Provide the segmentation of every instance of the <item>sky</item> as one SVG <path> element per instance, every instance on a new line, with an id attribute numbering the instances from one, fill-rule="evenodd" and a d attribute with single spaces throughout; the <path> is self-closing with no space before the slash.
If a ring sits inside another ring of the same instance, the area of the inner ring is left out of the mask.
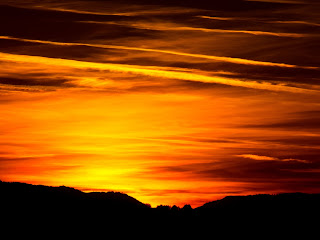
<path id="1" fill-rule="evenodd" d="M 266 193 L 299 192 L 320 193 L 320 57 L 320 3 L 316 0 L 262 0 L 256 1 L 234 0 L 163 1 L 131 0 L 110 1 L 68 0 L 0 0 L 0 180 L 55 186 L 65 185 L 85 191 L 120 191 L 154 207 L 161 204 L 182 206 L 186 204 L 196 207 L 228 195 L 244 195 Z"/>

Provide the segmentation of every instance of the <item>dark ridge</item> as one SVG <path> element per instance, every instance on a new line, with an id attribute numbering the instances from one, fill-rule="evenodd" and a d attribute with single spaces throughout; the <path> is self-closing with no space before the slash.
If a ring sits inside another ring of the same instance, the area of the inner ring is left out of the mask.
<path id="1" fill-rule="evenodd" d="M 217 201 L 209 202 L 198 208 L 193 209 L 189 204 L 182 207 L 162 205 L 152 209 L 149 204 L 144 204 L 125 194 L 117 192 L 98 192 L 86 193 L 66 186 L 54 187 L 13 182 L 0 182 L 0 197 L 1 219 L 5 220 L 2 229 L 14 229 L 13 232 L 23 229 L 36 233 L 57 234 L 61 236 L 66 233 L 80 237 L 86 232 L 91 239 L 93 233 L 99 233 L 99 236 L 117 230 L 118 235 L 126 234 L 135 235 L 155 234 L 159 236 L 166 237 L 171 234 L 177 237 L 188 236 L 192 234 L 199 239 L 205 238 L 209 234 L 238 237 L 245 234 L 259 231 L 264 234 L 277 234 L 297 229 L 309 232 L 318 227 L 318 219 L 320 212 L 320 194 L 288 193 L 273 195 L 229 196 Z"/>
<path id="2" fill-rule="evenodd" d="M 292 193 L 285 193 L 281 194 L 271 195 L 266 194 L 246 196 L 228 196 L 220 200 L 207 203 L 196 209 L 198 215 L 203 219 L 210 219 L 211 222 L 215 224 L 222 224 L 220 223 L 235 225 L 253 225 L 256 227 L 266 227 L 270 228 L 269 231 L 278 226 L 286 226 L 305 227 L 305 224 L 312 226 L 319 215 L 320 211 L 320 194 Z"/>
<path id="3" fill-rule="evenodd" d="M 266 194 L 262 194 L 243 196 L 228 196 L 220 200 L 209 202 L 198 208 L 196 208 L 200 211 L 212 211 L 212 210 L 228 212 L 233 211 L 237 211 L 239 212 L 244 211 L 248 212 L 249 210 L 252 211 L 259 210 L 265 212 L 272 212 L 276 210 L 287 211 L 303 210 L 307 210 L 314 207 L 320 207 L 320 194 L 312 194 L 302 193 L 296 192 L 298 193 L 284 193 L 272 195 Z"/>
<path id="4" fill-rule="evenodd" d="M 32 206 L 36 208 L 44 208 L 52 209 L 67 208 L 67 210 L 76 210 L 79 208 L 84 211 L 88 206 L 90 209 L 94 208 L 102 210 L 114 210 L 148 208 L 149 207 L 134 198 L 129 196 L 126 194 L 118 192 L 97 192 L 85 193 L 79 190 L 69 187 L 62 186 L 58 187 L 54 187 L 14 182 L 4 182 L 0 181 L 0 186 L 1 202 L 10 205 L 14 205 L 18 207 Z"/>
<path id="5" fill-rule="evenodd" d="M 29 205 L 42 205 L 49 204 L 53 207 L 62 203 L 71 207 L 76 204 L 80 204 L 84 207 L 90 205 L 104 209 L 144 209 L 150 209 L 150 204 L 145 204 L 126 194 L 118 192 L 94 192 L 86 193 L 73 188 L 64 186 L 56 187 L 15 182 L 6 182 L 0 181 L 0 186 L 1 202 L 18 206 Z M 244 212 L 249 213 L 258 210 L 262 212 L 274 212 L 280 209 L 283 211 L 289 211 L 318 209 L 320 206 L 320 194 L 294 193 L 271 194 L 262 194 L 243 196 L 228 196 L 220 200 L 209 202 L 193 210 L 190 205 L 186 205 L 182 208 L 175 206 L 160 205 L 152 210 L 155 212 L 164 213 L 193 212 L 199 214 L 206 212 L 216 213 L 214 214 L 236 212 Z"/>

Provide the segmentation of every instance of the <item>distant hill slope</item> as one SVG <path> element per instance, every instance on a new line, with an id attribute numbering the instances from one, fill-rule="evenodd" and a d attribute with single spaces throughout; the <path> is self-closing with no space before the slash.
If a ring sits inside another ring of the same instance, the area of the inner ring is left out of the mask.
<path id="1" fill-rule="evenodd" d="M 206 203 L 198 209 L 219 208 L 231 208 L 243 206 L 251 206 L 256 205 L 261 206 L 259 205 L 269 204 L 273 206 L 278 205 L 294 205 L 296 206 L 307 203 L 311 203 L 318 204 L 320 200 L 320 194 L 310 194 L 302 193 L 296 192 L 298 193 L 286 193 L 270 195 L 271 194 L 262 194 L 243 196 L 228 196 L 222 199 Z"/>
<path id="2" fill-rule="evenodd" d="M 9 230 L 10 237 L 20 233 L 24 239 L 28 234 L 32 236 L 41 235 L 42 239 L 51 236 L 64 239 L 68 235 L 70 239 L 103 237 L 114 236 L 121 238 L 146 235 L 150 238 L 158 237 L 169 239 L 174 237 L 178 239 L 188 238 L 201 239 L 210 237 L 214 239 L 220 236 L 228 239 L 239 238 L 243 236 L 254 235 L 256 239 L 269 234 L 272 238 L 281 234 L 287 239 L 290 232 L 295 237 L 297 230 L 303 233 L 303 239 L 309 239 L 306 234 L 313 236 L 313 231 L 318 235 L 320 194 L 306 194 L 300 193 L 272 195 L 231 196 L 205 204 L 199 208 L 193 209 L 189 206 L 182 208 L 165 206 L 152 208 L 125 194 L 115 192 L 99 193 L 87 193 L 68 187 L 52 187 L 19 183 L 0 182 L 0 199 L 1 219 L 4 220 L 1 226 L 1 230 Z"/>
<path id="3" fill-rule="evenodd" d="M 285 218 L 312 217 L 312 216 L 316 217 L 320 212 L 320 194 L 292 193 L 284 193 L 282 194 L 277 194 L 273 195 L 265 194 L 242 196 L 228 196 L 220 200 L 209 202 L 196 209 L 200 214 L 205 216 L 214 214 L 216 216 L 230 217 L 241 216 L 245 216 L 271 218 L 280 217 Z"/>
<path id="4" fill-rule="evenodd" d="M 77 210 L 94 209 L 104 210 L 135 209 L 148 208 L 147 206 L 134 198 L 122 193 L 116 192 L 97 192 L 85 193 L 79 190 L 73 188 L 62 186 L 58 187 L 54 187 L 13 182 L 4 182 L 0 181 L 0 194 L 1 198 L 0 201 L 9 205 L 14 205 L 17 207 L 29 206 L 40 208 L 44 208 L 57 209 L 65 208 Z"/>
<path id="5" fill-rule="evenodd" d="M 237 219 L 238 216 L 253 216 L 257 217 L 278 216 L 312 216 L 316 214 L 320 214 L 320 194 L 290 193 L 271 195 L 266 194 L 243 196 L 228 196 L 220 200 L 209 202 L 200 207 L 193 209 L 189 206 L 181 209 L 177 207 L 162 206 L 152 209 L 147 205 L 126 194 L 115 192 L 96 192 L 86 193 L 66 186 L 54 187 L 13 182 L 4 182 L 0 181 L 0 203 L 13 211 L 30 211 L 34 213 L 38 213 L 43 211 L 47 213 L 71 213 L 79 215 L 88 215 L 119 213 L 128 213 L 133 211 L 148 217 L 159 217 L 172 218 L 172 217 L 200 219 L 206 220 L 209 217 L 217 220 L 225 218 Z"/>

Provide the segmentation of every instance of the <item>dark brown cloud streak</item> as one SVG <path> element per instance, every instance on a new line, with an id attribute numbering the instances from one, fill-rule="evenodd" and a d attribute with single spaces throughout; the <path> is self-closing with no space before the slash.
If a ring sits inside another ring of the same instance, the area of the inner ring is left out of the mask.
<path id="1" fill-rule="evenodd" d="M 0 106 L 2 113 L 0 120 L 0 148 L 0 179 L 57 185 L 62 184 L 89 189 L 113 189 L 126 191 L 146 202 L 183 205 L 189 201 L 195 206 L 207 201 L 229 194 L 271 193 L 291 191 L 320 192 L 320 59 L 317 54 L 320 50 L 320 6 L 317 1 L 256 1 L 234 0 L 219 1 L 199 0 L 149 1 L 145 0 L 97 1 L 20 1 L 2 0 L 0 7 Z"/>

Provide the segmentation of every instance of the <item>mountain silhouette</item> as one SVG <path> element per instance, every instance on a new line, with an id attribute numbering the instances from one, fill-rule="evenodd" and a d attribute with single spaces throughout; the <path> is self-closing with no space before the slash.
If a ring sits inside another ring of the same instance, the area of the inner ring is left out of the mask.
<path id="1" fill-rule="evenodd" d="M 126 194 L 118 192 L 92 192 L 86 193 L 70 187 L 62 186 L 56 187 L 15 182 L 6 182 L 0 181 L 0 186 L 1 202 L 6 204 L 29 205 L 38 205 L 52 204 L 51 207 L 58 205 L 69 205 L 73 206 L 77 204 L 88 205 L 116 210 L 123 209 L 151 209 L 149 204 L 145 204 Z M 271 194 L 262 194 L 243 196 L 227 196 L 222 199 L 209 202 L 193 210 L 190 205 L 185 205 L 182 209 L 176 206 L 160 205 L 156 208 L 154 208 L 154 212 L 172 213 L 187 212 L 195 212 L 199 214 L 206 212 L 218 214 L 220 213 L 241 212 L 255 212 L 259 210 L 261 212 L 274 212 L 279 210 L 283 211 L 302 210 L 300 211 L 315 210 L 320 208 L 320 194 L 294 193 Z"/>
<path id="2" fill-rule="evenodd" d="M 86 229 L 91 231 L 120 229 L 127 231 L 142 231 L 142 229 L 149 229 L 159 234 L 173 229 L 176 237 L 189 236 L 192 231 L 198 238 L 212 232 L 226 234 L 235 234 L 249 227 L 261 231 L 284 231 L 284 225 L 292 228 L 306 226 L 311 229 L 316 224 L 320 211 L 320 194 L 292 193 L 287 193 L 272 195 L 264 194 L 244 196 L 228 196 L 220 200 L 209 202 L 200 207 L 193 209 L 189 204 L 182 207 L 162 205 L 152 209 L 149 204 L 145 204 L 126 194 L 117 192 L 96 192 L 86 193 L 73 188 L 63 186 L 54 187 L 13 182 L 0 182 L 0 206 L 2 210 L 2 219 L 6 219 L 7 223 L 15 223 L 10 227 L 19 228 L 27 226 L 26 229 L 37 227 L 46 231 L 52 232 L 52 226 L 60 225 L 55 231 L 64 231 L 66 226 L 76 228 L 77 234 L 81 236 L 79 229 Z"/>
<path id="3" fill-rule="evenodd" d="M 262 219 L 265 221 L 270 221 L 274 222 L 280 219 L 287 221 L 306 219 L 310 219 L 317 216 L 320 212 L 320 194 L 292 193 L 282 193 L 273 195 L 263 194 L 244 196 L 228 196 L 220 200 L 210 202 L 205 204 L 197 209 L 198 213 L 205 218 L 211 215 L 213 215 L 220 219 L 232 219 L 232 221 L 238 221 L 244 217 L 252 219 Z"/>
<path id="4" fill-rule="evenodd" d="M 122 193 L 116 192 L 97 192 L 87 193 L 68 187 L 63 186 L 57 187 L 52 187 L 40 185 L 34 185 L 23 183 L 0 182 L 0 206 L 2 210 L 2 216 L 10 221 L 15 222 L 19 220 L 23 227 L 26 223 L 40 226 L 43 228 L 47 228 L 52 225 L 58 224 L 64 226 L 82 226 L 84 229 L 89 227 L 94 228 L 98 226 L 102 227 L 107 221 L 118 222 L 125 222 L 129 223 L 133 218 L 139 214 L 146 215 L 145 211 L 150 208 L 148 205 L 144 204 L 132 197 Z"/>
<path id="5" fill-rule="evenodd" d="M 147 208 L 149 207 L 132 197 L 120 192 L 95 192 L 85 193 L 79 190 L 69 187 L 62 186 L 58 187 L 53 187 L 41 185 L 36 185 L 14 182 L 4 182 L 0 181 L 0 185 L 1 201 L 8 204 L 31 205 L 43 205 L 52 204 L 51 207 L 65 205 L 69 205 L 73 206 L 80 204 L 83 206 L 87 205 L 98 206 L 104 208 L 115 209 L 119 208 L 124 209 L 130 209 Z"/>
<path id="6" fill-rule="evenodd" d="M 320 202 L 320 194 L 293 193 L 284 193 L 280 194 L 271 195 L 267 194 L 261 194 L 245 196 L 228 196 L 220 200 L 209 202 L 198 208 L 200 210 L 243 210 L 243 211 L 259 209 L 264 209 L 269 211 L 272 209 L 278 208 L 287 209 L 295 207 L 296 208 L 304 208 L 313 206 L 317 206 Z"/>

